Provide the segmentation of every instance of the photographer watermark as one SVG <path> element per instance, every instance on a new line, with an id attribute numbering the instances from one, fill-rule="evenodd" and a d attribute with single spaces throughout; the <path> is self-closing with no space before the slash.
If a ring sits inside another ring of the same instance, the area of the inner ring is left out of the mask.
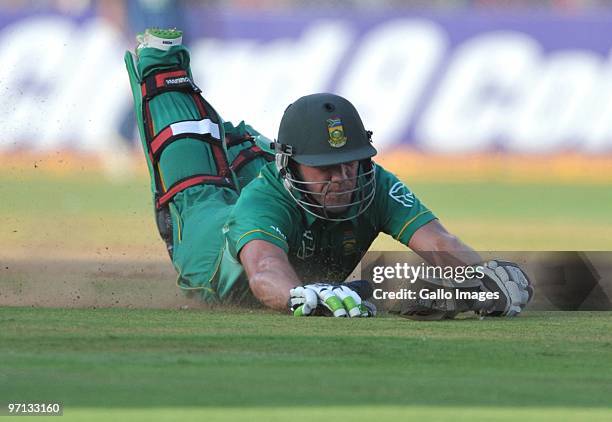
<path id="1" fill-rule="evenodd" d="M 372 267 L 372 283 L 379 285 L 386 281 L 400 281 L 407 282 L 413 285 L 419 280 L 451 280 L 458 283 L 475 280 L 482 280 L 485 276 L 482 265 L 470 266 L 445 266 L 429 265 L 422 263 L 415 265 L 397 262 L 392 265 L 376 266 Z M 419 299 L 434 300 L 475 300 L 483 302 L 487 300 L 499 300 L 499 292 L 494 292 L 453 290 L 422 288 L 413 289 L 406 288 L 387 289 L 382 286 L 374 289 L 373 295 L 374 299 L 381 300 L 389 299 L 394 300 L 415 300 Z"/>
<path id="2" fill-rule="evenodd" d="M 476 299 L 476 303 L 487 303 L 486 291 L 492 289 L 483 288 L 483 267 L 478 265 L 462 265 L 459 258 L 456 266 L 446 265 L 457 253 L 437 252 L 427 252 L 420 255 L 410 251 L 370 251 L 362 258 L 357 278 L 370 280 L 374 289 L 374 299 L 380 309 L 388 309 L 411 302 L 432 300 L 459 301 L 465 296 Z M 602 251 L 478 251 L 482 265 L 493 260 L 516 262 L 529 278 L 536 293 L 529 305 L 529 310 L 562 310 L 566 311 L 579 310 L 612 310 L 612 252 Z M 428 284 L 423 280 L 437 280 Z M 486 293 L 477 297 L 480 290 Z M 437 263 L 444 263 L 444 265 L 433 265 Z M 449 299 L 449 291 L 453 298 Z"/>
<path id="3" fill-rule="evenodd" d="M 424 263 L 416 265 L 412 265 L 406 262 L 402 263 L 397 262 L 393 265 L 385 266 L 373 266 L 372 281 L 377 284 L 389 279 L 404 280 L 414 283 L 418 279 L 423 278 L 452 279 L 458 282 L 462 282 L 476 278 L 481 279 L 485 276 L 482 265 L 472 266 L 442 266 L 428 265 Z"/>

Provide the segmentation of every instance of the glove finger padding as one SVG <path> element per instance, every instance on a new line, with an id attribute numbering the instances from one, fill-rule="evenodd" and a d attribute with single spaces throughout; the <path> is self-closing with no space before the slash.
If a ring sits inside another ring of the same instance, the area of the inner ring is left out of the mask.
<path id="1" fill-rule="evenodd" d="M 530 280 L 525 272 L 515 263 L 507 261 L 496 260 L 495 262 L 499 265 L 504 267 L 508 273 L 512 282 L 518 287 L 521 297 L 518 303 L 522 310 L 531 300 L 534 294 L 534 290 Z"/>
<path id="2" fill-rule="evenodd" d="M 295 316 L 306 316 L 311 314 L 316 308 L 318 304 L 318 297 L 316 292 L 303 286 L 299 286 L 290 290 L 290 300 L 289 305 L 291 310 Z"/>
<path id="3" fill-rule="evenodd" d="M 360 317 L 362 313 L 360 306 L 362 302 L 361 297 L 355 292 L 351 289 L 342 285 L 333 288 L 333 293 L 341 300 L 345 310 L 348 311 L 349 317 Z"/>
<path id="4" fill-rule="evenodd" d="M 507 316 L 509 317 L 518 315 L 533 296 L 533 289 L 529 279 L 518 265 L 510 262 L 493 260 L 486 263 L 482 266 L 482 270 L 485 275 L 482 281 L 484 291 L 499 292 L 499 299 L 487 302 L 483 308 L 479 310 L 479 314 L 487 316 Z"/>
<path id="5" fill-rule="evenodd" d="M 347 312 L 342 301 L 334 292 L 335 286 L 330 284 L 322 283 L 318 283 L 314 284 L 305 286 L 306 289 L 311 289 L 316 292 L 319 299 L 319 304 L 324 306 L 330 311 L 331 311 L 334 317 L 343 317 L 347 316 Z"/>
<path id="6" fill-rule="evenodd" d="M 516 281 L 520 289 L 522 297 L 521 300 L 524 305 L 522 305 L 523 308 L 531 299 L 533 295 L 533 288 L 530 282 L 525 273 L 519 268 L 509 264 L 506 268 L 510 274 L 512 280 Z"/>

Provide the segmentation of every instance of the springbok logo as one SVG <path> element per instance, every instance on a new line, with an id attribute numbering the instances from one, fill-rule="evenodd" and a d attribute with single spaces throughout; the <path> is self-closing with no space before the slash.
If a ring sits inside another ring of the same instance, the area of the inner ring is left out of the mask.
<path id="1" fill-rule="evenodd" d="M 414 203 L 414 197 L 413 193 L 409 191 L 409 190 L 403 183 L 398 181 L 393 185 L 389 191 L 389 196 L 393 199 L 401 204 L 405 207 L 410 208 Z"/>

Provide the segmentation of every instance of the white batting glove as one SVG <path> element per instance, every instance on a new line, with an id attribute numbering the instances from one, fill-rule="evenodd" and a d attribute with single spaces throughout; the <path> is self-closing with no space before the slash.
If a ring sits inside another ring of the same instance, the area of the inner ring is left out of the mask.
<path id="1" fill-rule="evenodd" d="M 346 286 L 326 283 L 316 283 L 297 287 L 290 290 L 290 296 L 289 307 L 294 316 L 308 316 L 313 314 L 317 306 L 322 306 L 329 310 L 334 317 L 352 317 L 371 316 L 367 309 L 362 306 L 362 299 L 355 291 Z"/>
<path id="2" fill-rule="evenodd" d="M 510 317 L 518 315 L 532 298 L 533 294 L 533 288 L 529 279 L 517 264 L 510 262 L 497 260 L 493 260 L 485 263 L 482 267 L 485 276 L 482 281 L 484 291 L 499 292 L 499 299 L 494 302 L 486 309 L 480 310 L 481 315 L 490 316 L 506 316 Z"/>

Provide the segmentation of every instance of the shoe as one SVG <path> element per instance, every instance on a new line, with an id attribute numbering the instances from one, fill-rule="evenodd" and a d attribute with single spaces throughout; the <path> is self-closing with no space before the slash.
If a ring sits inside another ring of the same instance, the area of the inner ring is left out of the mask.
<path id="1" fill-rule="evenodd" d="M 175 28 L 171 29 L 147 28 L 144 33 L 141 33 L 136 36 L 137 44 L 136 51 L 137 55 L 142 48 L 153 48 L 166 51 L 174 46 L 181 45 L 183 32 Z"/>

